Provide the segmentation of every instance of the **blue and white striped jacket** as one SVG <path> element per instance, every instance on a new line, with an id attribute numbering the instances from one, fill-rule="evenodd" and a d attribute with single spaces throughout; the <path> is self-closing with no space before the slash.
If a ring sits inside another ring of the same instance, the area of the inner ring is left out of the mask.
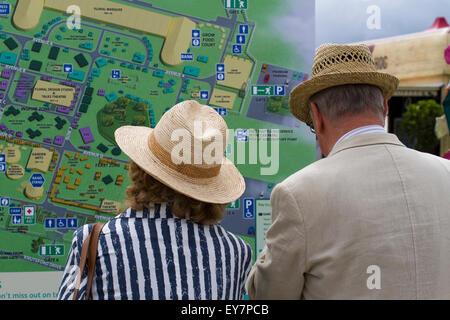
<path id="1" fill-rule="evenodd" d="M 92 299 L 243 299 L 245 282 L 251 267 L 252 253 L 251 247 L 238 237 L 227 231 L 218 224 L 206 226 L 184 219 L 174 218 L 167 204 L 155 204 L 155 209 L 144 209 L 143 211 L 127 210 L 105 224 L 100 235 L 96 265 L 96 269 L 91 292 Z M 58 294 L 58 299 L 72 299 L 77 275 L 82 244 L 94 225 L 90 224 L 76 230 Z M 86 270 L 81 279 L 78 298 L 83 300 L 86 294 L 87 276 Z"/>

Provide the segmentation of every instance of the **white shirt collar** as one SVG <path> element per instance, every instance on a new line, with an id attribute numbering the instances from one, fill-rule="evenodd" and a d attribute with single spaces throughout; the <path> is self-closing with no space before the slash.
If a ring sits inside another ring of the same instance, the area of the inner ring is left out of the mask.
<path id="1" fill-rule="evenodd" d="M 378 132 L 386 133 L 386 129 L 383 127 L 379 125 L 369 125 L 367 126 L 363 126 L 352 130 L 348 132 L 339 138 L 339 139 L 335 144 L 332 149 L 332 150 L 341 142 L 349 138 L 349 137 L 361 134 L 364 134 Z"/>

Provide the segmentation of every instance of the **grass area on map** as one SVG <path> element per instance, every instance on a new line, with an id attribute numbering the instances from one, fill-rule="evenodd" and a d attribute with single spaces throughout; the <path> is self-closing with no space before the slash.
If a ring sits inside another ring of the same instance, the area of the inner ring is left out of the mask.
<path id="1" fill-rule="evenodd" d="M 58 244 L 64 244 L 64 255 L 46 258 L 48 262 L 63 266 L 65 265 L 70 248 L 71 240 L 62 239 L 58 240 L 60 237 L 55 230 L 49 230 L 44 227 L 44 221 L 45 217 L 51 217 L 52 213 L 45 212 L 40 208 L 37 209 L 36 216 L 36 224 L 30 225 L 13 225 L 11 222 L 11 215 L 7 212 L 8 208 L 0 208 L 0 236 L 1 250 L 16 253 L 20 253 L 26 256 L 38 259 L 43 259 L 40 255 L 36 246 L 33 250 L 32 243 L 40 239 L 40 244 L 54 244 L 55 239 Z M 54 269 L 21 259 L 8 259 L 6 260 L 0 260 L 0 272 L 33 271 L 52 271 Z M 27 233 L 19 232 L 20 228 L 27 228 Z M 13 234 L 14 241 L 11 240 Z"/>
<path id="2" fill-rule="evenodd" d="M 70 201 L 73 205 L 68 205 L 60 203 L 54 202 L 55 205 L 64 207 L 65 209 L 89 213 L 94 211 L 86 209 L 76 206 L 79 204 L 88 204 L 96 207 L 100 207 L 104 199 L 122 203 L 124 199 L 126 186 L 129 184 L 128 173 L 123 163 L 119 163 L 115 164 L 111 163 L 101 163 L 99 158 L 81 155 L 76 160 L 76 155 L 71 153 L 72 157 L 68 157 L 64 154 L 59 168 L 65 167 L 67 168 L 64 172 L 60 183 L 56 185 L 57 187 L 55 194 L 56 198 Z M 121 176 L 123 181 L 120 185 L 116 184 L 117 179 Z M 119 212 L 105 214 L 111 218 Z M 69 189 L 68 185 L 76 188 L 74 189 Z M 97 171 L 100 173 L 96 179 Z M 66 177 L 68 182 L 63 182 Z M 77 178 L 78 180 L 79 185 L 76 185 Z M 99 215 L 102 212 L 94 212 Z"/>
<path id="3" fill-rule="evenodd" d="M 66 25 L 66 21 L 60 21 L 56 26 L 49 34 L 48 40 L 54 43 L 57 43 L 66 47 L 75 48 L 88 51 L 94 51 L 100 38 L 101 32 L 99 29 L 83 25 L 81 29 L 69 29 Z"/>
<path id="4" fill-rule="evenodd" d="M 10 130 L 14 130 L 16 132 L 23 132 L 23 137 L 27 139 L 31 139 L 30 134 L 26 132 L 26 128 L 31 125 L 34 131 L 39 130 L 42 134 L 39 136 L 35 136 L 32 140 L 39 142 L 43 142 L 45 138 L 50 138 L 52 141 L 56 135 L 65 136 L 70 125 L 68 119 L 61 115 L 57 114 L 40 112 L 35 109 L 28 109 L 15 106 L 10 106 L 5 109 L 9 111 L 11 107 L 15 110 L 19 112 L 17 115 L 11 114 L 2 116 L 2 121 Z M 39 114 L 43 116 L 43 120 L 38 120 L 33 117 L 34 112 L 39 112 Z M 64 124 L 57 128 L 58 123 L 64 123 L 61 121 L 65 121 Z M 58 118 L 60 122 L 56 122 Z"/>

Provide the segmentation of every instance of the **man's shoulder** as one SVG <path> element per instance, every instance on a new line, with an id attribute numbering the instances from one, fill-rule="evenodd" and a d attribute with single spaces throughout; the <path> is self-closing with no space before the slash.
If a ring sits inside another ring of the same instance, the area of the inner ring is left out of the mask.
<path id="1" fill-rule="evenodd" d="M 334 181 L 336 176 L 351 171 L 352 175 L 358 176 L 362 174 L 370 175 L 374 165 L 385 166 L 390 164 L 394 167 L 407 163 L 412 167 L 428 167 L 428 170 L 444 172 L 450 173 L 450 161 L 441 157 L 427 153 L 404 147 L 385 145 L 387 152 L 375 152 L 370 153 L 362 149 L 349 149 L 345 150 L 326 158 L 321 159 L 292 174 L 282 182 L 278 184 L 279 188 L 285 188 L 292 191 L 296 190 L 301 190 L 303 186 L 310 188 L 314 186 L 320 186 L 322 182 L 327 182 Z M 359 152 L 365 152 L 361 156 Z"/>
<path id="2" fill-rule="evenodd" d="M 313 184 L 317 184 L 319 177 L 323 177 L 332 172 L 332 167 L 337 163 L 333 163 L 330 158 L 324 158 L 314 162 L 298 171 L 294 173 L 288 177 L 282 182 L 277 185 L 280 188 L 284 188 L 291 189 L 299 186 L 303 184 L 311 185 Z"/>
<path id="3" fill-rule="evenodd" d="M 422 161 L 426 161 L 441 166 L 445 167 L 448 170 L 450 170 L 450 161 L 447 159 L 428 153 L 418 151 L 411 149 L 406 149 L 408 150 L 412 153 L 416 154 L 418 156 L 412 159 L 413 160 Z"/>

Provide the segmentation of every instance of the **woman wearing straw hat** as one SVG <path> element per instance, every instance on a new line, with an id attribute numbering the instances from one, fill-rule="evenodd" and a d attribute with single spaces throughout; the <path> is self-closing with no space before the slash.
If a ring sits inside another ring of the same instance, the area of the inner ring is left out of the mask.
<path id="1" fill-rule="evenodd" d="M 252 269 L 247 283 L 249 298 L 257 299 L 450 299 L 450 161 L 406 148 L 395 135 L 389 134 L 383 128 L 388 110 L 387 100 L 394 94 L 399 82 L 394 76 L 376 71 L 369 47 L 362 45 L 324 44 L 316 50 L 311 79 L 298 85 L 290 94 L 290 108 L 293 115 L 310 126 L 316 134 L 322 152 L 326 157 L 297 172 L 275 187 L 271 195 L 273 225 L 267 231 L 265 248 Z"/>
<path id="2" fill-rule="evenodd" d="M 115 130 L 116 143 L 131 159 L 129 174 L 132 184 L 126 189 L 127 210 L 104 225 L 98 237 L 98 251 L 95 261 L 95 274 L 92 281 L 92 288 L 88 287 L 85 273 L 77 280 L 81 249 L 93 226 L 86 225 L 75 232 L 70 252 L 58 295 L 59 299 L 73 299 L 75 290 L 78 299 L 84 299 L 90 291 L 92 299 L 242 299 L 244 292 L 244 284 L 251 266 L 252 252 L 249 245 L 238 237 L 226 231 L 217 223 L 224 216 L 226 204 L 240 197 L 245 189 L 244 179 L 233 164 L 224 157 L 227 133 L 227 123 L 210 107 L 201 105 L 195 101 L 186 101 L 176 105 L 163 115 L 154 130 L 147 127 L 125 126 Z"/>

